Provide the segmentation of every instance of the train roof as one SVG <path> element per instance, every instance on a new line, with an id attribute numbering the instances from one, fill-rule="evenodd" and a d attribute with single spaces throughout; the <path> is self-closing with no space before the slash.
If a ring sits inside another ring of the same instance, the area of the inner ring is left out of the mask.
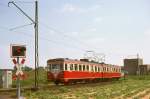
<path id="1" fill-rule="evenodd" d="M 54 59 L 49 59 L 47 62 L 47 63 L 50 62 L 65 61 L 63 62 L 77 62 L 84 63 L 88 64 L 86 63 L 90 64 L 88 63 L 93 64 L 101 64 L 109 66 L 115 66 L 120 67 L 122 66 L 110 64 L 102 63 L 91 61 L 90 61 L 87 59 L 82 59 L 78 60 L 76 59 L 62 58 L 56 58 Z"/>

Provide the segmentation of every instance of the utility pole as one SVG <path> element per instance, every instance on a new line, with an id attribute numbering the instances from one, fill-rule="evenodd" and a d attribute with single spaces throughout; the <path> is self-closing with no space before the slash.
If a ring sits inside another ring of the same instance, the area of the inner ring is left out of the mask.
<path id="1" fill-rule="evenodd" d="M 20 99 L 20 94 L 21 96 L 20 91 L 21 91 L 20 84 L 20 78 L 21 77 L 17 76 L 17 87 L 18 91 L 17 89 L 17 95 L 18 99 Z M 17 64 L 19 64 L 19 57 L 17 57 Z"/>
<path id="2" fill-rule="evenodd" d="M 19 9 L 20 12 L 24 15 L 34 24 L 35 34 L 35 86 L 34 86 L 36 90 L 38 87 L 38 71 L 39 63 L 38 48 L 38 0 L 35 0 L 35 21 L 26 13 L 13 1 L 11 1 L 8 3 L 8 7 L 11 3 L 12 4 L 18 9 Z"/>
<path id="3" fill-rule="evenodd" d="M 38 1 L 36 0 L 35 3 L 35 28 L 34 26 L 35 30 L 35 88 L 38 88 L 38 72 L 39 62 L 38 49 Z"/>

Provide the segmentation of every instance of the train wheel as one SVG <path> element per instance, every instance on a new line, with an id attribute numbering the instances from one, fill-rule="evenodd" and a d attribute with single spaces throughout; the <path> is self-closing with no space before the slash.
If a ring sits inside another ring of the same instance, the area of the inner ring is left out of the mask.
<path id="1" fill-rule="evenodd" d="M 54 82 L 56 85 L 59 85 L 60 82 L 57 80 Z"/>
<path id="2" fill-rule="evenodd" d="M 69 85 L 69 82 L 64 82 L 64 85 Z"/>

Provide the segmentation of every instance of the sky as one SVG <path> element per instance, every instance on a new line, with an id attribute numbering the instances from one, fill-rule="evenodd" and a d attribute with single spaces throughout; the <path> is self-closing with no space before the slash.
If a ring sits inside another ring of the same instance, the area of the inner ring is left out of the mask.
<path id="1" fill-rule="evenodd" d="M 137 53 L 139 54 L 140 58 L 143 58 L 144 64 L 150 64 L 150 59 L 149 55 L 150 47 L 148 42 L 150 42 L 150 0 L 39 0 L 39 62 L 40 66 L 46 66 L 46 60 L 54 58 L 69 58 L 78 59 L 83 58 L 86 51 L 93 51 L 97 53 L 101 53 L 105 54 L 105 62 L 110 64 L 114 64 L 123 65 L 123 58 L 129 58 L 136 57 Z M 25 65 L 29 66 L 34 67 L 34 25 L 28 25 L 33 23 L 26 17 L 12 4 L 8 7 L 8 2 L 11 0 L 0 0 L 0 34 L 1 32 L 0 41 L 0 68 L 13 68 L 12 58 L 10 56 L 10 44 L 22 44 L 27 46 L 27 55 Z M 34 0 L 14 0 L 19 7 L 21 7 L 34 21 L 34 10 L 35 12 Z M 20 28 L 15 28 L 19 26 Z M 20 26 L 25 26 L 21 27 Z"/>

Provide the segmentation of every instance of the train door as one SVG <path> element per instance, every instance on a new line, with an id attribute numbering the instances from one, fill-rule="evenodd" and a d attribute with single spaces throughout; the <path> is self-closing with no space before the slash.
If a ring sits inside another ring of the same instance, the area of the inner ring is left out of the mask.
<path id="1" fill-rule="evenodd" d="M 51 67 L 51 73 L 53 73 L 55 79 L 56 79 L 59 73 L 62 72 L 63 68 L 63 64 L 52 64 Z"/>

